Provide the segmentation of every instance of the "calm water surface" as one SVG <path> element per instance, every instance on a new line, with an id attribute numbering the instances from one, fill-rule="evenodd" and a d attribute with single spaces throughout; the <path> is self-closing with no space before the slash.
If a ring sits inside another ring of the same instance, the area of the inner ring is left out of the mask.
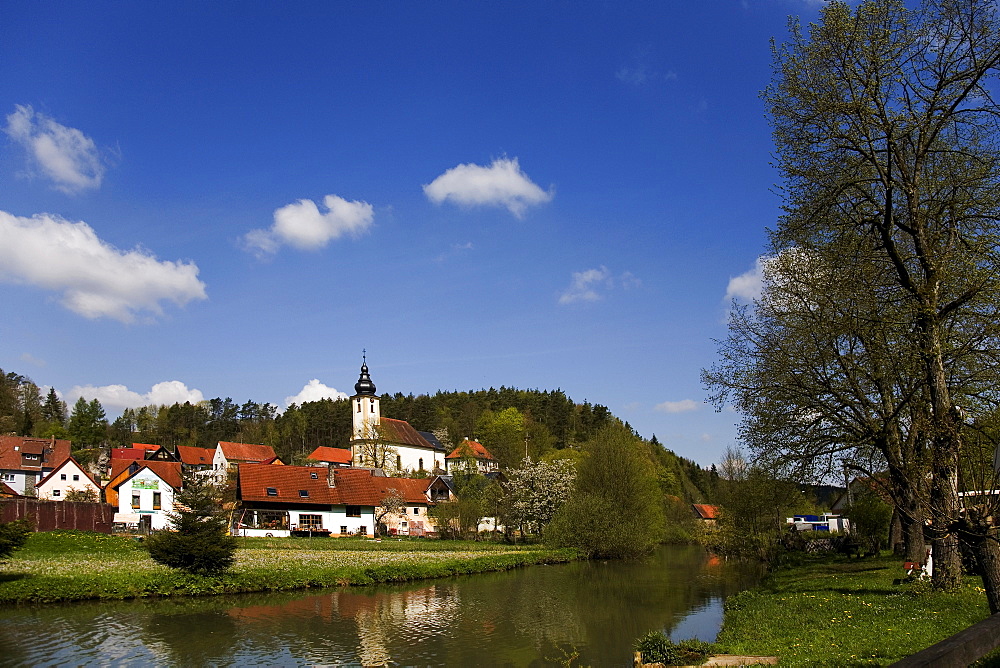
<path id="1" fill-rule="evenodd" d="M 532 567 L 504 573 L 463 576 L 403 586 L 364 587 L 314 593 L 253 594 L 195 599 L 90 603 L 0 610 L 0 666 L 58 665 L 311 666 L 552 666 L 562 664 L 567 656 L 579 655 L 574 665 L 630 666 L 633 641 L 650 630 L 663 630 L 677 639 L 695 637 L 713 641 L 721 622 L 723 598 L 754 583 L 756 572 L 708 557 L 701 548 L 667 546 L 642 563 L 592 562 Z"/>

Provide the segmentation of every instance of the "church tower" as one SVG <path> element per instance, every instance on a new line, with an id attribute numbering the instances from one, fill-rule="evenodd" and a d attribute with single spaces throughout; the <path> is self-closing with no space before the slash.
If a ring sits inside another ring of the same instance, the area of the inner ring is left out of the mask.
<path id="1" fill-rule="evenodd" d="M 376 387 L 370 377 L 364 354 L 358 382 L 355 385 L 355 395 L 351 397 L 353 420 L 352 443 L 373 437 L 375 428 L 380 424 L 380 413 L 379 398 L 376 393 Z"/>

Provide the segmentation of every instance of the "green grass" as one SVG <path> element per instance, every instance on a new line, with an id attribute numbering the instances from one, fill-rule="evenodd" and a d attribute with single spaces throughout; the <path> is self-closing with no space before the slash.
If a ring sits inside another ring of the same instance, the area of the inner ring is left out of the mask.
<path id="1" fill-rule="evenodd" d="M 727 599 L 723 627 L 716 641 L 723 651 L 735 654 L 780 656 L 782 666 L 851 666 L 888 665 L 950 636 L 987 617 L 990 611 L 978 578 L 966 578 L 959 591 L 948 593 L 933 592 L 926 582 L 912 582 L 895 585 L 893 581 L 903 576 L 901 559 L 889 557 L 862 560 L 839 557 L 823 557 L 777 571 L 758 588 L 740 593 Z"/>
<path id="2" fill-rule="evenodd" d="M 395 582 L 510 569 L 533 564 L 566 562 L 579 557 L 574 551 L 470 542 L 427 540 L 300 539 L 268 538 L 260 539 L 240 538 L 234 567 L 224 575 L 213 577 L 185 575 L 153 562 L 135 539 L 79 531 L 57 531 L 32 534 L 24 548 L 0 566 L 0 604 L 49 602 L 90 599 L 118 599 L 269 591 Z"/>

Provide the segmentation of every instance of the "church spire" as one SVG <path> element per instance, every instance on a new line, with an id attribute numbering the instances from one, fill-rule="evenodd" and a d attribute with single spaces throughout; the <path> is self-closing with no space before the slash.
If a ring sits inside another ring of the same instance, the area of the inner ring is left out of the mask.
<path id="1" fill-rule="evenodd" d="M 369 371 L 366 362 L 366 351 L 363 351 L 363 362 L 358 382 L 355 385 L 356 396 L 374 396 L 376 393 L 376 388 L 369 375 Z"/>

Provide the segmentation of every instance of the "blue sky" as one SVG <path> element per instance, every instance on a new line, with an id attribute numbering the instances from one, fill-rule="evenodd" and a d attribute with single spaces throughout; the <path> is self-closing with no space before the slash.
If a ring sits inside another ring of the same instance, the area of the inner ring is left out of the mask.
<path id="1" fill-rule="evenodd" d="M 755 263 L 778 212 L 770 133 L 758 93 L 770 80 L 770 38 L 784 39 L 789 14 L 815 21 L 820 3 L 813 0 L 700 0 L 696 2 L 44 3 L 8 1 L 0 30 L 0 368 L 25 374 L 69 399 L 98 397 L 112 416 L 126 406 L 221 397 L 285 404 L 353 389 L 364 348 L 378 391 L 423 393 L 505 386 L 563 390 L 576 400 L 604 404 L 648 438 L 653 434 L 677 453 L 708 466 L 735 440 L 736 414 L 706 406 L 698 372 L 713 363 L 730 296 L 753 292 Z"/>

